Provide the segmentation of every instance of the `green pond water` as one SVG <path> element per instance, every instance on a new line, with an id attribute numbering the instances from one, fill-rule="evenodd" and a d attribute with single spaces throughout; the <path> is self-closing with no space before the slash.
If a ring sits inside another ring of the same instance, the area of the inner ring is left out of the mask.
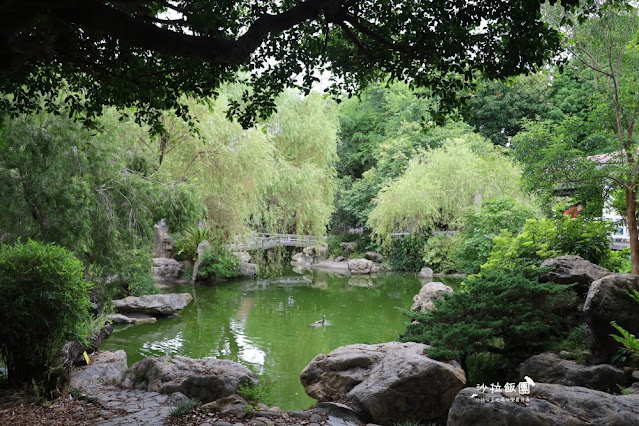
<path id="1" fill-rule="evenodd" d="M 267 402 L 286 410 L 305 409 L 316 402 L 306 395 L 299 379 L 300 372 L 317 354 L 326 353 L 340 346 L 356 343 L 377 343 L 395 340 L 404 331 L 408 318 L 395 308 L 410 308 L 412 298 L 423 284 L 412 274 L 385 274 L 378 277 L 362 276 L 345 276 L 315 271 L 300 275 L 291 271 L 275 279 L 234 281 L 214 286 L 178 286 L 170 288 L 165 292 L 190 292 L 195 299 L 182 312 L 180 318 L 158 320 L 155 324 L 115 326 L 113 334 L 103 342 L 101 350 L 125 349 L 130 365 L 149 355 L 182 355 L 194 358 L 209 357 L 237 361 L 263 377 L 262 381 L 268 383 L 269 395 Z M 308 325 L 320 319 L 325 314 L 330 325 L 318 328 Z M 457 286 L 459 281 L 446 280 L 449 285 Z"/>

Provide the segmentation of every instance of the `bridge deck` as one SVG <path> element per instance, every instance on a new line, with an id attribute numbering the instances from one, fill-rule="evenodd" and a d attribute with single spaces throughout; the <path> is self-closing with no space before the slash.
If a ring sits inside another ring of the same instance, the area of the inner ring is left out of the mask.
<path id="1" fill-rule="evenodd" d="M 257 233 L 245 237 L 239 236 L 234 237 L 233 241 L 226 244 L 226 248 L 231 251 L 250 250 L 264 250 L 278 246 L 293 247 L 309 247 L 324 243 L 324 237 L 289 234 L 279 234 Z"/>

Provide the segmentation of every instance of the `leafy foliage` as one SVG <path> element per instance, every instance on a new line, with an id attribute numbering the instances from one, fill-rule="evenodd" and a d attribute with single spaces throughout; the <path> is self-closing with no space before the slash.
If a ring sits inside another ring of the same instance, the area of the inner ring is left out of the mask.
<path id="1" fill-rule="evenodd" d="M 90 331 L 89 294 L 90 283 L 84 280 L 83 264 L 68 251 L 56 245 L 29 240 L 25 243 L 18 242 L 11 246 L 3 244 L 0 249 L 0 328 L 0 353 L 6 364 L 8 372 L 8 378 L 11 383 L 19 383 L 34 378 L 40 378 L 49 366 L 53 365 L 63 344 L 69 340 L 85 340 Z"/>
<path id="2" fill-rule="evenodd" d="M 72 114 L 89 121 L 101 113 L 103 106 L 131 107 L 136 120 L 152 122 L 156 131 L 161 131 L 160 111 L 173 109 L 181 116 L 188 116 L 190 109 L 181 96 L 188 95 L 205 98 L 216 95 L 224 83 L 248 80 L 252 87 L 230 101 L 229 115 L 236 116 L 245 127 L 275 111 L 274 98 L 286 87 L 301 87 L 307 94 L 318 79 L 316 71 L 328 71 L 333 77 L 329 91 L 334 94 L 344 91 L 351 93 L 381 78 L 404 79 L 414 85 L 431 87 L 446 106 L 456 104 L 479 73 L 492 79 L 531 71 L 555 53 L 560 43 L 559 33 L 547 25 L 539 12 L 541 1 L 515 2 L 506 6 L 493 2 L 451 4 L 444 1 L 403 3 L 397 0 L 335 3 L 327 0 L 249 2 L 236 0 L 180 0 L 173 2 L 142 0 L 135 3 L 98 1 L 76 5 L 60 0 L 50 0 L 45 10 L 14 2 L 0 6 L 3 32 L 0 38 L 0 92 L 13 95 L 3 99 L 3 107 L 12 111 L 30 112 L 45 107 L 52 113 L 64 104 Z M 42 93 L 50 99 L 43 104 L 34 101 L 34 93 Z M 578 0 L 560 0 L 569 9 L 579 4 Z"/>
<path id="3" fill-rule="evenodd" d="M 190 134 L 176 117 L 167 116 L 167 126 L 175 130 L 171 133 L 176 139 L 169 139 L 174 148 L 165 157 L 161 167 L 176 180 L 191 182 L 201 192 L 208 210 L 208 223 L 214 233 L 226 237 L 247 233 L 249 226 L 260 231 L 324 235 L 332 210 L 334 179 L 334 164 L 336 157 L 337 120 L 333 104 L 316 94 L 303 98 L 293 92 L 287 92 L 278 99 L 279 111 L 263 124 L 244 130 L 238 123 L 227 120 L 225 113 L 225 102 L 241 86 L 231 86 L 224 90 L 217 101 L 209 107 L 191 103 L 191 110 L 198 119 L 198 134 Z"/>
<path id="4" fill-rule="evenodd" d="M 199 275 L 204 278 L 208 278 L 212 281 L 222 278 L 228 278 L 238 276 L 239 259 L 223 247 L 220 243 L 205 251 L 202 257 L 199 271 Z"/>
<path id="5" fill-rule="evenodd" d="M 517 134 L 521 129 L 522 124 L 526 118 L 532 120 L 547 115 L 551 107 L 547 98 L 548 94 L 546 88 L 547 82 L 545 77 L 537 75 L 515 77 L 509 81 L 487 81 L 476 95 L 472 97 L 465 111 L 465 116 L 469 123 L 473 125 L 478 133 L 487 138 L 496 144 L 505 146 L 511 137 Z"/>
<path id="6" fill-rule="evenodd" d="M 477 273 L 482 265 L 488 260 L 493 246 L 493 239 L 503 232 L 516 236 L 522 229 L 527 219 L 532 218 L 535 214 L 533 209 L 511 198 L 500 198 L 482 203 L 481 207 L 470 211 L 464 221 L 464 227 L 460 233 L 451 256 L 454 258 L 453 262 L 460 272 L 469 273 Z"/>
<path id="7" fill-rule="evenodd" d="M 628 352 L 631 356 L 639 358 L 639 338 L 630 333 L 620 326 L 613 321 L 611 324 L 617 331 L 619 335 L 612 334 L 611 337 L 623 345 L 623 351 Z M 639 304 L 639 291 L 631 289 L 628 293 L 631 298 Z"/>
<path id="8" fill-rule="evenodd" d="M 564 255 L 578 255 L 596 264 L 605 263 L 610 255 L 609 244 L 614 225 L 610 222 L 580 218 L 573 219 L 565 215 L 559 214 L 553 218 L 531 219 L 527 220 L 522 232 L 515 236 L 504 232 L 493 240 L 494 245 L 489 258 L 482 270 L 495 270 L 517 264 L 539 266 L 544 259 Z"/>
<path id="9" fill-rule="evenodd" d="M 201 217 L 204 213 L 200 198 L 192 185 L 174 182 L 158 172 L 136 171 L 130 168 L 132 157 L 146 158 L 135 146 L 124 146 L 136 129 L 127 123 L 121 123 L 111 114 L 106 114 L 100 132 L 92 133 L 65 117 L 42 114 L 38 116 L 11 118 L 0 132 L 3 149 L 0 149 L 0 195 L 7 200 L 4 213 L 0 219 L 0 241 L 12 242 L 22 238 L 32 238 L 47 242 L 54 242 L 70 250 L 85 263 L 94 280 L 103 283 L 110 282 L 115 291 L 139 293 L 143 289 L 147 289 L 152 268 L 150 248 L 154 223 L 165 217 L 175 222 L 168 222 L 176 231 Z"/>
<path id="10" fill-rule="evenodd" d="M 431 236 L 426 242 L 424 249 L 424 254 L 423 258 L 425 265 L 437 272 L 446 273 L 459 272 L 460 268 L 457 264 L 457 260 L 454 255 L 460 240 L 456 235 L 445 234 Z"/>
<path id="11" fill-rule="evenodd" d="M 574 294 L 561 285 L 537 282 L 538 272 L 516 268 L 497 270 L 487 270 L 468 279 L 464 289 L 435 302 L 436 308 L 426 313 L 406 312 L 413 322 L 409 324 L 402 340 L 428 343 L 434 347 L 428 351 L 429 356 L 442 359 L 459 359 L 467 372 L 466 360 L 468 356 L 486 353 L 501 355 L 505 366 L 513 368 L 526 358 L 544 349 L 553 336 L 559 336 L 562 331 L 561 309 L 570 306 L 574 300 Z"/>
<path id="12" fill-rule="evenodd" d="M 392 239 L 386 254 L 389 263 L 393 271 L 399 271 L 418 272 L 424 265 L 424 246 L 426 242 L 426 236 L 419 234 L 412 234 Z"/>
<path id="13" fill-rule="evenodd" d="M 416 232 L 426 232 L 439 229 L 457 229 L 461 227 L 465 212 L 479 201 L 504 196 L 522 196 L 519 192 L 519 171 L 507 158 L 495 151 L 494 147 L 484 139 L 476 135 L 468 135 L 461 138 L 449 140 L 440 148 L 424 152 L 411 160 L 404 174 L 383 188 L 377 197 L 377 205 L 369 216 L 368 224 L 377 236 L 383 238 L 390 233 L 399 231 Z"/>

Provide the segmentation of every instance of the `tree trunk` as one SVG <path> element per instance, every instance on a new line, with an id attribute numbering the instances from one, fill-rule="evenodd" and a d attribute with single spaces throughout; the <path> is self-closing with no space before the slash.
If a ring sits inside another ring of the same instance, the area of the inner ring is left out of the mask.
<path id="1" fill-rule="evenodd" d="M 637 193 L 634 180 L 627 183 L 626 192 L 627 219 L 630 239 L 630 244 L 632 268 L 632 274 L 639 274 L 639 233 L 637 229 L 637 217 L 636 213 L 637 205 Z"/>

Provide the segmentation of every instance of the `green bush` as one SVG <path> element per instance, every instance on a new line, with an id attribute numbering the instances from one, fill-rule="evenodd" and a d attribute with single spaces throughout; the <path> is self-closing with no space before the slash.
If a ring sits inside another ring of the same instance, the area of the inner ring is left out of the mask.
<path id="1" fill-rule="evenodd" d="M 219 244 L 205 251 L 202 257 L 199 272 L 199 276 L 215 281 L 220 278 L 229 278 L 237 276 L 240 262 L 238 258 Z"/>
<path id="2" fill-rule="evenodd" d="M 200 243 L 205 240 L 214 243 L 218 238 L 210 227 L 201 224 L 197 224 L 187 228 L 180 234 L 176 237 L 176 257 L 181 260 L 186 260 L 195 261 L 197 257 L 197 248 Z"/>
<path id="3" fill-rule="evenodd" d="M 517 235 L 523 228 L 527 219 L 534 218 L 534 210 L 510 198 L 502 198 L 482 203 L 481 208 L 471 211 L 465 219 L 463 230 L 458 234 L 459 238 L 454 250 L 449 256 L 460 272 L 470 274 L 479 272 L 480 268 L 489 258 L 493 245 L 493 239 L 504 231 L 511 235 Z"/>
<path id="4" fill-rule="evenodd" d="M 522 232 L 514 237 L 505 231 L 493 240 L 494 245 L 488 260 L 482 269 L 499 269 L 509 265 L 520 264 L 531 266 L 539 266 L 545 259 L 563 255 L 577 255 L 598 265 L 606 264 L 610 256 L 610 237 L 615 227 L 611 222 L 581 218 L 573 218 L 560 214 L 550 219 L 528 219 Z"/>
<path id="5" fill-rule="evenodd" d="M 456 259 L 454 256 L 456 244 L 459 244 L 459 239 L 457 236 L 449 234 L 441 234 L 429 238 L 424 247 L 424 255 L 423 259 L 426 265 L 436 272 L 446 273 L 457 272 L 459 269 L 456 263 Z"/>
<path id="6" fill-rule="evenodd" d="M 11 383 L 18 383 L 42 377 L 45 371 L 55 362 L 61 347 L 68 340 L 84 341 L 90 332 L 89 293 L 90 284 L 83 279 L 83 264 L 64 248 L 51 244 L 46 244 L 30 240 L 26 243 L 19 242 L 12 246 L 3 245 L 0 249 L 0 338 L 0 353 L 6 364 L 8 372 L 8 378 Z"/>
<path id="7" fill-rule="evenodd" d="M 412 234 L 393 239 L 390 244 L 390 246 L 385 255 L 392 269 L 396 271 L 417 272 L 425 265 L 424 260 L 424 249 L 427 237 L 421 234 Z"/>
<path id="8" fill-rule="evenodd" d="M 516 268 L 512 270 L 488 270 L 467 279 L 464 288 L 447 297 L 435 301 L 436 309 L 424 313 L 405 311 L 412 321 L 400 339 L 404 341 L 416 341 L 430 344 L 429 356 L 442 359 L 458 359 L 468 374 L 468 356 L 484 354 L 493 354 L 502 358 L 500 365 L 509 372 L 523 360 L 547 347 L 553 337 L 563 334 L 562 312 L 574 305 L 575 295 L 566 286 L 538 282 L 539 270 Z"/>

